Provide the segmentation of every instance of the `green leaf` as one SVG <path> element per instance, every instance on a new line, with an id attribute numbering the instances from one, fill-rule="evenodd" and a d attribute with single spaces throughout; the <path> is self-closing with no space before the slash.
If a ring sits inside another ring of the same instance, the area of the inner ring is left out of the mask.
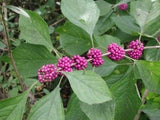
<path id="1" fill-rule="evenodd" d="M 95 35 L 102 35 L 103 34 L 112 28 L 114 25 L 115 24 L 111 18 L 111 13 L 113 12 L 109 12 L 107 15 L 100 17 L 95 27 L 94 32 Z"/>
<path id="2" fill-rule="evenodd" d="M 64 120 L 89 120 L 87 116 L 86 116 L 84 112 L 83 113 L 80 107 L 80 102 L 78 98 L 77 98 L 75 94 L 72 94 L 72 95 L 67 106 L 66 119 Z"/>
<path id="3" fill-rule="evenodd" d="M 27 91 L 15 97 L 10 98 L 6 99 L 0 101 L 0 120 L 22 120 L 23 114 L 25 109 L 25 105 L 27 100 L 28 94 L 30 90 L 29 88 Z"/>
<path id="4" fill-rule="evenodd" d="M 159 70 L 160 62 L 156 62 L 142 61 L 136 61 L 136 66 L 137 64 L 138 71 L 141 77 L 141 79 L 142 79 L 145 86 L 145 87 L 151 91 L 158 93 L 160 93 L 160 74 Z"/>
<path id="5" fill-rule="evenodd" d="M 145 60 L 150 61 L 160 61 L 160 49 L 146 49 L 144 52 L 144 54 Z M 147 44 L 146 46 L 152 46 L 159 45 L 156 43 L 158 42 L 154 40 L 150 40 Z"/>
<path id="6" fill-rule="evenodd" d="M 117 17 L 112 17 L 113 20 L 119 29 L 128 34 L 132 34 L 130 35 L 134 34 L 133 35 L 139 32 L 140 32 L 140 27 L 139 29 L 138 24 L 137 26 L 134 20 L 131 16 L 115 16 Z"/>
<path id="7" fill-rule="evenodd" d="M 23 44 L 21 45 L 14 50 L 13 51 L 13 56 L 16 62 L 16 65 L 18 69 L 20 74 L 24 77 L 30 77 L 37 76 L 37 70 L 42 66 L 46 64 L 54 64 L 56 62 L 56 58 L 43 46 L 39 45 L 27 44 Z"/>
<path id="8" fill-rule="evenodd" d="M 120 40 L 117 38 L 110 35 L 105 35 L 101 36 L 95 36 L 95 38 L 99 48 L 101 48 L 101 50 L 104 54 L 105 53 L 109 44 L 114 43 L 118 43 L 116 44 L 120 45 Z"/>
<path id="9" fill-rule="evenodd" d="M 99 16 L 100 12 L 98 8 L 93 0 L 62 0 L 61 4 L 61 8 L 62 12 L 66 18 L 67 18 L 74 24 L 82 28 L 83 29 L 91 36 L 92 34 L 97 21 L 98 21 Z"/>
<path id="10" fill-rule="evenodd" d="M 142 108 L 142 111 L 145 113 L 149 116 L 150 120 L 159 120 L 160 116 L 160 106 L 159 102 L 149 101 L 147 101 L 147 105 L 146 103 Z"/>
<path id="11" fill-rule="evenodd" d="M 75 72 L 68 73 L 64 73 L 67 77 L 68 78 L 72 88 L 74 92 L 81 101 L 90 104 L 96 104 L 101 103 L 112 100 L 112 96 L 108 88 L 108 87 L 105 82 L 99 75 L 94 73 L 95 72 L 89 71 L 73 71 Z"/>
<path id="12" fill-rule="evenodd" d="M 27 43 L 37 44 L 39 45 L 43 45 L 50 51 L 54 50 L 53 49 L 52 43 L 50 39 L 49 33 L 49 29 L 46 23 L 36 12 L 28 11 L 27 12 L 30 17 L 29 18 L 22 15 L 20 15 L 19 23 L 19 27 L 21 32 L 20 33 L 20 39 L 22 39 L 26 40 Z"/>
<path id="13" fill-rule="evenodd" d="M 68 54 L 73 55 L 79 54 L 80 55 L 84 53 L 90 48 L 91 48 L 91 44 L 89 35 L 84 31 L 80 28 L 68 22 L 63 26 L 59 27 L 56 31 L 57 32 L 60 34 L 60 43 L 61 45 Z"/>
<path id="14" fill-rule="evenodd" d="M 114 120 L 114 114 L 115 106 L 113 101 L 109 101 L 104 103 L 99 104 L 89 105 L 85 103 L 81 103 L 81 108 L 84 113 L 91 119 L 89 120 Z"/>
<path id="15" fill-rule="evenodd" d="M 102 77 L 103 77 L 107 76 L 112 73 L 115 68 L 116 68 L 118 64 L 117 64 L 113 62 L 105 56 L 107 58 L 104 58 L 104 62 L 103 65 L 99 66 L 100 67 L 95 68 L 95 72 L 101 76 Z"/>
<path id="16" fill-rule="evenodd" d="M 159 31 L 160 33 L 160 21 L 159 23 L 160 19 L 160 2 L 159 0 L 152 2 L 154 1 L 148 0 L 143 0 L 139 1 L 135 1 L 131 2 L 131 8 L 130 12 L 131 14 L 136 20 L 141 29 L 141 33 L 146 33 L 144 34 L 150 35 L 155 37 L 158 33 Z"/>
<path id="17" fill-rule="evenodd" d="M 141 104 L 140 98 L 139 98 L 135 84 L 135 81 L 133 75 L 132 68 L 130 67 L 122 77 L 118 78 L 115 79 L 117 79 L 115 83 L 111 85 L 111 90 L 115 98 L 115 102 L 116 106 L 115 111 L 115 120 L 133 120 L 135 115 L 136 115 Z"/>
<path id="18" fill-rule="evenodd" d="M 96 3 L 98 7 L 100 10 L 100 16 L 103 16 L 110 12 L 112 9 L 112 4 L 109 3 L 103 0 L 98 0 L 100 1 L 96 1 Z"/>
<path id="19" fill-rule="evenodd" d="M 65 120 L 63 107 L 60 95 L 60 90 L 59 86 L 57 87 L 49 94 L 42 98 L 38 101 L 36 103 L 32 108 L 27 120 L 54 120 L 52 119 L 57 120 Z"/>

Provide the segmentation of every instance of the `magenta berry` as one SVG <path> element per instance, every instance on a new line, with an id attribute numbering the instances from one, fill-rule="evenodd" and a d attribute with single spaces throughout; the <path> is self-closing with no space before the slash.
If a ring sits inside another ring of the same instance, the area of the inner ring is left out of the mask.
<path id="1" fill-rule="evenodd" d="M 127 3 L 122 3 L 124 4 L 121 4 L 118 6 L 120 10 L 127 10 L 128 6 Z"/>
<path id="2" fill-rule="evenodd" d="M 128 49 L 134 49 L 131 51 L 127 52 L 127 53 L 131 58 L 136 59 L 138 60 L 141 56 L 144 48 L 143 42 L 142 44 L 138 39 L 135 41 L 131 41 L 128 47 Z"/>
<path id="3" fill-rule="evenodd" d="M 81 70 L 85 70 L 83 69 L 87 68 L 87 59 L 86 61 L 85 57 L 82 57 L 78 55 L 74 55 L 72 58 L 73 66 L 76 68 L 74 69 Z"/>
<path id="4" fill-rule="evenodd" d="M 53 65 L 55 64 L 49 64 L 42 66 L 38 71 L 38 78 L 41 83 L 48 82 L 49 82 L 55 79 L 55 77 L 56 79 L 58 75 L 57 70 L 57 68 Z"/>
<path id="5" fill-rule="evenodd" d="M 117 43 L 113 43 L 109 45 L 107 51 L 107 52 L 111 53 L 107 56 L 111 59 L 117 61 L 121 60 L 124 56 L 125 54 L 125 50 L 121 47 L 116 44 Z"/>
<path id="6" fill-rule="evenodd" d="M 97 67 L 103 64 L 104 60 L 102 58 L 102 54 L 100 50 L 95 48 L 92 48 L 88 51 L 87 56 L 90 60 L 91 58 L 90 63 L 93 65 L 91 66 Z"/>
<path id="7" fill-rule="evenodd" d="M 72 72 L 73 69 L 71 68 L 72 60 L 68 57 L 67 56 L 60 58 L 58 61 L 57 66 L 60 71 L 68 72 Z M 61 73 L 61 75 L 62 75 L 62 74 Z"/>

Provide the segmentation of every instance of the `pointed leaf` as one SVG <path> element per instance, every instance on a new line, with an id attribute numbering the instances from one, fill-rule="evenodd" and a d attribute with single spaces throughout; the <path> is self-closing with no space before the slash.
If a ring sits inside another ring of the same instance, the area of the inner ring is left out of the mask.
<path id="1" fill-rule="evenodd" d="M 25 109 L 25 105 L 27 100 L 28 94 L 30 90 L 30 89 L 28 90 L 27 91 L 23 93 L 18 96 L 11 98 L 5 99 L 0 101 L 0 120 L 22 120 L 23 114 Z"/>
<path id="2" fill-rule="evenodd" d="M 69 80 L 69 81 L 74 92 L 80 100 L 86 103 L 91 104 L 95 104 L 102 103 L 108 101 L 109 101 L 113 98 L 110 97 L 112 97 L 107 85 L 106 84 L 104 80 L 97 74 L 91 71 L 85 71 L 85 73 L 82 71 L 76 71 L 69 73 L 65 73 L 65 74 Z"/>
<path id="3" fill-rule="evenodd" d="M 59 86 L 57 87 L 49 94 L 44 97 L 38 101 L 36 103 L 32 108 L 27 120 L 54 120 L 52 119 L 57 120 L 65 120 L 63 107 L 60 95 L 60 90 Z"/>
<path id="4" fill-rule="evenodd" d="M 66 17 L 74 24 L 82 28 L 83 29 L 91 36 L 93 32 L 95 26 L 100 14 L 100 12 L 97 6 L 93 0 L 62 0 L 61 4 L 61 8 L 62 12 L 64 15 Z"/>
<path id="5" fill-rule="evenodd" d="M 31 18 L 26 17 L 22 15 L 20 15 L 19 23 L 19 27 L 21 32 L 20 33 L 20 39 L 22 39 L 26 40 L 27 43 L 37 44 L 39 45 L 43 45 L 50 51 L 54 50 L 53 49 L 52 43 L 50 39 L 49 33 L 49 29 L 47 24 L 46 23 L 36 12 L 28 11 L 27 12 L 30 17 Z"/>
<path id="6" fill-rule="evenodd" d="M 135 115 L 136 115 L 139 108 L 141 104 L 140 98 L 139 98 L 135 84 L 135 81 L 133 75 L 132 68 L 129 68 L 127 72 L 120 78 L 116 78 L 117 80 L 113 85 L 112 83 L 111 90 L 115 98 L 115 102 L 116 106 L 115 111 L 115 119 L 113 120 L 133 120 Z"/>

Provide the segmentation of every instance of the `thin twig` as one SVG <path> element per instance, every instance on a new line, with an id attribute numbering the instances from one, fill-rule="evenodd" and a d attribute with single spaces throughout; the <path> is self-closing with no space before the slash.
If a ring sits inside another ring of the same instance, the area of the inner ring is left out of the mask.
<path id="1" fill-rule="evenodd" d="M 65 20 L 67 18 L 63 18 L 59 20 L 50 25 L 50 26 L 54 26 Z"/>
<path id="2" fill-rule="evenodd" d="M 145 89 L 144 93 L 141 99 L 142 103 L 142 105 L 144 105 L 146 101 L 147 100 L 145 100 L 149 92 L 149 90 L 147 89 Z M 140 116 L 142 112 L 139 108 L 138 112 L 135 117 L 134 120 L 139 120 Z"/>
<path id="3" fill-rule="evenodd" d="M 23 83 L 17 68 L 13 57 L 12 52 L 9 45 L 9 35 L 8 34 L 6 20 L 5 22 L 4 16 L 8 16 L 6 15 L 3 16 L 3 12 L 5 14 L 7 14 L 7 12 L 3 10 L 7 10 L 4 8 L 6 6 L 2 6 L 2 13 L 0 17 L 0 22 L 1 20 L 4 31 L 4 36 L 5 44 L 7 48 L 8 52 L 8 55 L 11 60 L 11 62 L 13 66 L 13 68 L 16 74 L 20 84 L 22 91 L 26 90 L 24 88 L 24 87 Z"/>

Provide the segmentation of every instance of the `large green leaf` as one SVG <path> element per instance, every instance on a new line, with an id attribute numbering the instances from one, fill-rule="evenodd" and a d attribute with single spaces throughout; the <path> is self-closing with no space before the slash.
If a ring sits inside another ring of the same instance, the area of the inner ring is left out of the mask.
<path id="1" fill-rule="evenodd" d="M 108 13 L 112 10 L 112 4 L 109 3 L 103 0 L 100 0 L 96 1 L 96 3 L 98 7 L 100 10 L 100 16 L 106 15 Z"/>
<path id="2" fill-rule="evenodd" d="M 62 12 L 64 15 L 66 17 L 73 23 L 78 26 L 85 30 L 90 36 L 92 35 L 93 31 L 100 14 L 100 12 L 98 8 L 93 0 L 62 0 L 61 4 L 61 8 Z"/>
<path id="3" fill-rule="evenodd" d="M 63 47 L 65 51 L 71 55 L 73 55 L 80 54 L 80 55 L 87 51 L 91 46 L 90 38 L 88 34 L 80 28 L 72 24 L 67 22 L 64 26 L 59 27 L 56 31 L 60 34 L 60 43 L 62 47 Z"/>
<path id="4" fill-rule="evenodd" d="M 151 91 L 158 93 L 160 93 L 160 74 L 159 70 L 160 62 L 156 62 L 142 61 L 136 61 L 136 65 L 138 69 L 139 74 L 141 78 L 142 79 L 145 86 L 145 87 Z"/>
<path id="5" fill-rule="evenodd" d="M 142 107 L 142 111 L 145 113 L 149 116 L 150 120 L 159 120 L 160 116 L 160 103 L 159 102 L 149 101 L 148 100 L 147 104 L 146 104 Z"/>
<path id="6" fill-rule="evenodd" d="M 27 91 L 23 93 L 18 96 L 12 98 L 6 99 L 0 101 L 0 120 L 22 120 L 23 114 L 25 110 L 25 106 L 29 91 L 30 91 L 30 89 L 28 90 Z"/>
<path id="7" fill-rule="evenodd" d="M 104 59 L 103 57 L 104 61 L 103 65 L 99 66 L 100 67 L 95 68 L 95 72 L 101 76 L 102 77 L 104 77 L 112 73 L 115 68 L 116 67 L 119 65 L 113 62 L 109 59 L 108 59 L 106 55 Z"/>
<path id="8" fill-rule="evenodd" d="M 96 41 L 98 45 L 97 45 L 101 50 L 104 54 L 105 53 L 109 44 L 114 43 L 118 43 L 116 44 L 120 45 L 120 40 L 117 38 L 110 35 L 105 35 L 101 36 L 95 36 Z"/>
<path id="9" fill-rule="evenodd" d="M 89 120 L 87 116 L 86 116 L 84 112 L 83 113 L 80 107 L 80 102 L 78 98 L 77 98 L 75 94 L 72 94 L 72 95 L 67 106 L 67 110 L 65 120 Z"/>
<path id="10" fill-rule="evenodd" d="M 160 61 L 160 49 L 146 49 L 144 52 L 144 54 L 145 60 L 150 61 Z M 153 46 L 158 45 L 157 41 L 153 40 L 150 40 L 147 44 L 146 46 Z"/>
<path id="11" fill-rule="evenodd" d="M 29 43 L 43 45 L 50 51 L 53 50 L 52 42 L 51 42 L 49 34 L 49 29 L 46 23 L 36 12 L 28 11 L 27 12 L 29 16 L 29 18 L 22 15 L 20 15 L 19 23 L 19 27 L 21 32 L 20 33 L 20 39 L 22 39 L 26 40 L 27 43 Z"/>
<path id="12" fill-rule="evenodd" d="M 159 23 L 160 19 L 160 1 L 158 0 L 154 1 L 148 0 L 142 0 L 138 1 L 135 1 L 131 2 L 131 11 L 130 9 L 131 14 L 136 20 L 141 29 L 141 32 L 155 37 L 158 33 L 159 31 L 160 33 L 160 21 Z"/>
<path id="13" fill-rule="evenodd" d="M 125 72 L 121 78 L 114 78 L 117 79 L 115 83 L 111 85 L 111 90 L 115 98 L 115 102 L 116 106 L 115 111 L 115 120 L 133 120 L 135 115 L 136 115 L 141 104 L 141 102 L 136 89 L 135 82 L 133 75 L 132 68 L 130 67 L 126 73 Z"/>
<path id="14" fill-rule="evenodd" d="M 126 33 L 130 34 L 134 34 L 133 35 L 139 32 L 140 32 L 140 27 L 139 29 L 138 24 L 137 26 L 134 20 L 131 16 L 115 16 L 117 17 L 112 17 L 113 20 L 119 29 Z"/>
<path id="15" fill-rule="evenodd" d="M 16 65 L 18 69 L 20 74 L 24 77 L 29 77 L 36 76 L 37 74 L 37 70 L 42 66 L 46 64 L 52 64 L 50 63 L 54 64 L 56 62 L 56 58 L 43 46 L 39 45 L 27 44 L 22 44 L 13 51 L 13 56 L 16 62 Z"/>
<path id="16" fill-rule="evenodd" d="M 38 101 L 36 103 L 32 108 L 27 120 L 65 120 L 63 107 L 60 95 L 60 90 L 59 86 L 57 87 L 49 94 L 42 98 Z"/>
<path id="17" fill-rule="evenodd" d="M 112 96 L 109 90 L 107 85 L 103 79 L 97 74 L 91 71 L 76 71 L 69 73 L 65 73 L 65 74 L 69 80 L 69 81 L 74 92 L 81 101 L 90 104 L 96 104 L 101 103 L 112 100 Z"/>
<path id="18" fill-rule="evenodd" d="M 89 120 L 114 120 L 114 114 L 115 106 L 113 101 L 109 101 L 104 103 L 99 104 L 89 105 L 85 103 L 81 103 L 81 108 L 84 113 L 91 119 Z"/>

